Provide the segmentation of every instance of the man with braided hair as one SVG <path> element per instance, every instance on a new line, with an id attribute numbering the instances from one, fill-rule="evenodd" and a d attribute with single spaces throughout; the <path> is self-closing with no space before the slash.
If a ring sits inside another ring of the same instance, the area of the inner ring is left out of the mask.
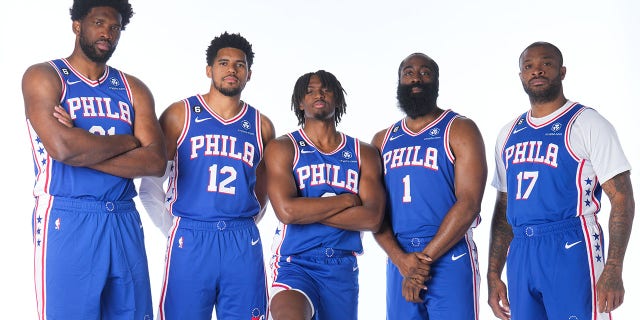
<path id="1" fill-rule="evenodd" d="M 274 140 L 265 150 L 265 158 L 269 180 L 268 191 L 275 213 L 280 221 L 274 236 L 272 264 L 273 283 L 271 288 L 272 298 L 270 306 L 273 319 L 357 320 L 358 300 L 358 266 L 356 256 L 362 252 L 361 232 L 378 230 L 383 217 L 385 200 L 381 177 L 381 167 L 379 155 L 374 147 L 338 131 L 336 127 L 346 110 L 343 88 L 335 76 L 323 70 L 303 74 L 295 83 L 291 106 L 302 128 Z"/>

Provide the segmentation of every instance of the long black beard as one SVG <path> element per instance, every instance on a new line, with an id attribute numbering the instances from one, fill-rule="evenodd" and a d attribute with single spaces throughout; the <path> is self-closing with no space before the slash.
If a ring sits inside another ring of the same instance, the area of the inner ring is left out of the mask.
<path id="1" fill-rule="evenodd" d="M 117 46 L 112 46 L 110 50 L 105 52 L 102 52 L 96 49 L 93 43 L 87 41 L 85 37 L 81 34 L 79 39 L 79 43 L 82 50 L 85 55 L 92 61 L 96 63 L 106 63 L 110 58 L 114 52 Z"/>
<path id="2" fill-rule="evenodd" d="M 438 83 L 424 83 L 422 84 L 414 84 L 406 85 L 398 84 L 397 93 L 398 107 L 409 117 L 414 119 L 427 114 L 437 108 L 436 103 L 438 95 L 438 91 L 439 87 Z M 413 93 L 412 90 L 415 86 L 422 89 L 422 91 L 417 93 Z"/>
<path id="3" fill-rule="evenodd" d="M 535 90 L 530 87 L 525 83 L 522 83 L 524 90 L 529 97 L 531 103 L 544 103 L 552 101 L 556 99 L 562 92 L 562 87 L 560 78 L 558 78 L 551 80 L 549 87 L 541 91 Z"/>

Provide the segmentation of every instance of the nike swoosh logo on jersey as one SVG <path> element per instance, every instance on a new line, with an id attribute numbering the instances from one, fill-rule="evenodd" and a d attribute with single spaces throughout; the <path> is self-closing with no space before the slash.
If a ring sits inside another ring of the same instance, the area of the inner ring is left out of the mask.
<path id="1" fill-rule="evenodd" d="M 352 271 L 354 272 L 359 269 L 359 266 L 354 266 Z"/>
<path id="2" fill-rule="evenodd" d="M 212 119 L 211 117 L 203 118 L 201 119 L 197 117 L 195 119 L 196 124 L 197 123 L 198 123 Z"/>
<path id="3" fill-rule="evenodd" d="M 68 85 L 73 85 L 77 83 L 81 82 L 81 80 L 73 81 L 68 80 L 66 81 Z"/>
<path id="4" fill-rule="evenodd" d="M 316 151 L 314 150 L 301 150 L 301 153 L 313 153 Z"/>
<path id="5" fill-rule="evenodd" d="M 389 141 L 392 141 L 404 135 L 405 134 L 401 134 L 396 136 L 390 137 L 389 136 Z"/>
<path id="6" fill-rule="evenodd" d="M 453 261 L 455 261 L 461 258 L 467 254 L 468 253 L 464 253 L 462 254 L 461 254 L 457 256 L 454 254 L 452 254 L 451 259 Z"/>
<path id="7" fill-rule="evenodd" d="M 569 244 L 567 241 L 564 246 L 565 249 L 569 249 L 578 244 L 582 242 L 583 241 L 579 241 Z"/>
<path id="8" fill-rule="evenodd" d="M 519 132 L 525 129 L 526 129 L 526 127 L 522 127 L 524 128 L 514 129 L 513 132 L 514 134 Z"/>
<path id="9" fill-rule="evenodd" d="M 251 241 L 251 245 L 254 246 L 258 243 L 260 239 L 259 238 L 255 240 L 252 239 Z"/>

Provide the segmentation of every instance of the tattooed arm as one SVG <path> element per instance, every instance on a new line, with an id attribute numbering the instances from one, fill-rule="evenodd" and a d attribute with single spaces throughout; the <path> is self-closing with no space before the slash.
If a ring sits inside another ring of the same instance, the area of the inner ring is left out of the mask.
<path id="1" fill-rule="evenodd" d="M 510 319 L 510 311 L 506 285 L 501 279 L 502 272 L 504 268 L 508 249 L 513 236 L 512 229 L 506 218 L 507 196 L 505 192 L 498 191 L 497 194 L 491 226 L 490 248 L 487 278 L 489 293 L 489 298 L 488 302 L 496 317 L 505 320 Z"/>
<path id="2" fill-rule="evenodd" d="M 608 180 L 601 185 L 609 199 L 611 204 L 611 209 L 609 221 L 609 238 L 608 257 L 603 271 L 598 280 L 597 285 L 598 308 L 600 312 L 611 312 L 622 304 L 624 297 L 624 289 L 622 277 L 623 262 L 631 231 L 635 208 L 632 186 L 630 179 L 630 171 L 625 171 Z"/>

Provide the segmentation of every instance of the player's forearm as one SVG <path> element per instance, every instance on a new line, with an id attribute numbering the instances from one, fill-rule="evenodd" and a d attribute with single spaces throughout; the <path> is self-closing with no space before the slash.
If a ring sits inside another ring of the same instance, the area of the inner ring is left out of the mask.
<path id="1" fill-rule="evenodd" d="M 604 183 L 602 186 L 611 203 L 611 209 L 609 223 L 609 240 L 608 257 L 606 263 L 606 267 L 614 267 L 621 272 L 624 258 L 630 235 L 635 212 L 635 205 L 629 171 L 617 175 Z"/>
<path id="2" fill-rule="evenodd" d="M 89 167 L 99 171 L 126 178 L 134 178 L 144 176 L 154 176 L 159 177 L 164 174 L 167 162 L 163 144 L 150 144 L 148 146 L 137 148 Z"/>
<path id="3" fill-rule="evenodd" d="M 388 221 L 384 221 L 382 226 L 378 232 L 373 233 L 374 238 L 378 244 L 385 252 L 392 262 L 397 265 L 400 258 L 405 253 L 398 243 L 393 233 L 393 231 Z"/>
<path id="4" fill-rule="evenodd" d="M 511 242 L 513 238 L 513 233 L 511 225 L 508 222 L 506 218 L 506 208 L 507 200 L 506 193 L 498 192 L 498 194 L 494 210 L 494 214 L 491 225 L 488 268 L 487 277 L 500 279 L 503 270 L 506 262 L 506 256 Z"/>
<path id="5" fill-rule="evenodd" d="M 634 201 L 632 197 L 625 197 L 625 200 L 619 205 L 612 205 L 609 222 L 609 244 L 606 265 L 622 269 L 623 262 L 630 236 L 634 217 Z"/>
<path id="6" fill-rule="evenodd" d="M 280 200 L 280 197 L 272 197 L 273 207 L 276 215 L 281 222 L 285 224 L 306 224 L 317 223 L 346 209 L 357 204 L 353 200 L 353 195 L 349 194 L 342 194 L 337 196 L 316 198 L 304 197 L 294 197 Z"/>
<path id="7" fill-rule="evenodd" d="M 362 205 L 364 206 L 357 206 L 346 209 L 321 221 L 322 224 L 342 229 L 356 231 L 366 231 L 377 232 L 380 228 L 383 216 L 383 208 L 375 207 L 369 207 Z"/>
<path id="8" fill-rule="evenodd" d="M 451 208 L 443 220 L 436 234 L 433 238 L 422 251 L 433 259 L 437 259 L 458 243 L 463 238 L 470 228 L 474 221 L 478 218 L 480 207 L 473 202 L 457 201 Z"/>
<path id="9" fill-rule="evenodd" d="M 66 138 L 57 139 L 55 144 L 46 147 L 52 157 L 59 161 L 72 166 L 77 166 L 90 167 L 107 160 L 135 149 L 140 146 L 140 142 L 133 135 L 120 135 L 104 136 L 94 135 L 84 130 L 76 128 L 69 128 L 68 130 L 78 135 L 70 135 Z"/>

